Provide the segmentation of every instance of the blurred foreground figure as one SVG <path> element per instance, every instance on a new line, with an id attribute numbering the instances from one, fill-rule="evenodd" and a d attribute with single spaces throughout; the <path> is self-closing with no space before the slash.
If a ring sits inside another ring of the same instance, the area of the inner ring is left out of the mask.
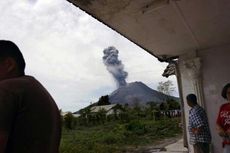
<path id="1" fill-rule="evenodd" d="M 24 72 L 25 66 L 25 62 L 22 54 L 17 46 L 13 42 L 4 40 L 0 40 L 0 153 L 58 153 L 59 146 L 61 133 L 60 114 L 56 104 L 48 92 L 34 77 L 30 76 L 26 76 Z"/>

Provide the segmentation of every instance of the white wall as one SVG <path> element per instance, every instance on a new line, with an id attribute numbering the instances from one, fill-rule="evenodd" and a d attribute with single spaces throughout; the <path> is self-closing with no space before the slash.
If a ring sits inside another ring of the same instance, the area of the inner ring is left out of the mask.
<path id="1" fill-rule="evenodd" d="M 222 88 L 225 84 L 230 82 L 230 45 L 226 45 L 221 47 L 205 50 L 198 52 L 198 56 L 201 57 L 202 61 L 202 74 L 204 98 L 206 109 L 208 115 L 209 121 L 210 126 L 213 139 L 213 152 L 216 153 L 220 153 L 222 152 L 221 141 L 220 137 L 218 136 L 215 128 L 215 124 L 219 109 L 220 105 L 224 103 L 225 103 L 225 101 L 221 96 L 221 94 Z"/>
<path id="2" fill-rule="evenodd" d="M 212 137 L 212 153 L 221 153 L 222 151 L 221 142 L 221 138 L 217 135 L 215 123 L 220 105 L 224 103 L 225 101 L 221 96 L 222 87 L 227 83 L 230 82 L 230 45 L 227 45 L 219 47 L 203 50 L 196 52 L 194 51 L 184 55 L 180 56 L 179 63 L 179 67 L 181 75 L 182 89 L 185 109 L 186 129 L 188 125 L 188 115 L 189 107 L 186 102 L 186 95 L 190 93 L 197 93 L 197 89 L 194 84 L 194 77 L 189 76 L 189 69 L 187 68 L 185 63 L 191 60 L 196 58 L 200 58 L 201 66 L 199 78 L 201 82 L 202 91 L 198 91 L 203 93 L 203 97 L 202 97 L 206 111 L 208 116 Z M 193 147 L 189 146 L 191 152 L 193 152 L 192 148 Z M 189 140 L 189 135 L 188 138 Z"/>

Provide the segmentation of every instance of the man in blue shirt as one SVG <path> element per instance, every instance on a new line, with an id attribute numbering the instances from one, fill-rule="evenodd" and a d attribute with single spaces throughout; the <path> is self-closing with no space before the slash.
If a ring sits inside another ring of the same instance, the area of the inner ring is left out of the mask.
<path id="1" fill-rule="evenodd" d="M 209 127 L 208 120 L 205 110 L 197 104 L 197 100 L 196 95 L 192 94 L 188 94 L 186 98 L 187 99 L 187 103 L 191 108 L 189 112 L 189 124 L 188 129 L 190 136 L 190 144 L 193 145 L 194 149 L 194 153 L 209 153 L 209 145 L 211 141 L 211 136 Z"/>

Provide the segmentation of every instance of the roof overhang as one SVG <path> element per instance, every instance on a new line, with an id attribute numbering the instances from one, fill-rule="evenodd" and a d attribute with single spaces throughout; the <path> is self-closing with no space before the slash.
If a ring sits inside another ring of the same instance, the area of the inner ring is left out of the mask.
<path id="1" fill-rule="evenodd" d="M 110 27 L 155 56 L 161 59 L 173 58 L 185 53 L 196 50 L 201 50 L 230 43 L 230 1 L 228 0 L 172 0 L 67 0 Z"/>

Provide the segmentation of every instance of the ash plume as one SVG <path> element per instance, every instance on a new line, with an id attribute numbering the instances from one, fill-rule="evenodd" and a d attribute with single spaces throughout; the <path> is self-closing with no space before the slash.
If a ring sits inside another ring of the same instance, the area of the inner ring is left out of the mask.
<path id="1" fill-rule="evenodd" d="M 122 60 L 118 60 L 118 54 L 119 52 L 115 47 L 111 46 L 109 47 L 104 49 L 103 51 L 104 55 L 103 57 L 103 61 L 106 66 L 108 71 L 111 73 L 114 78 L 116 82 L 118 87 L 127 85 L 126 84 L 126 80 L 125 79 L 127 78 L 128 74 L 125 70 L 124 72 L 124 66 L 121 61 Z"/>

